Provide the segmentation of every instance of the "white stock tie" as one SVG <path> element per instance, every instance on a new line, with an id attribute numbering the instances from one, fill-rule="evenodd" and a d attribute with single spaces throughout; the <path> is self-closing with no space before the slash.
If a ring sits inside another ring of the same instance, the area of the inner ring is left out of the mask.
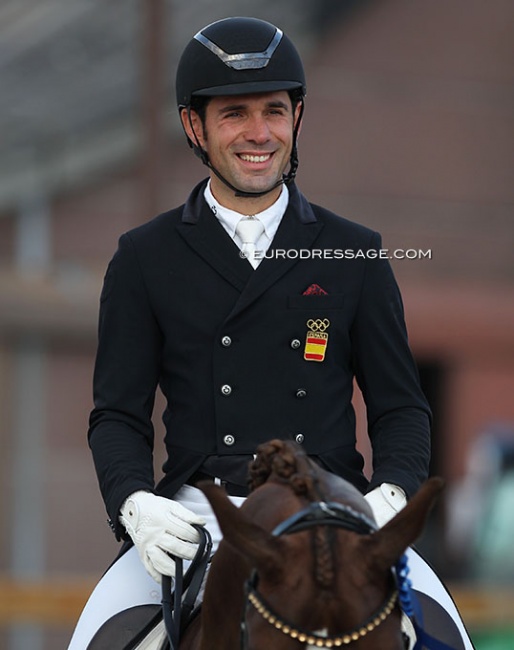
<path id="1" fill-rule="evenodd" d="M 242 241 L 241 256 L 246 258 L 255 269 L 261 260 L 255 258 L 256 244 L 264 231 L 264 226 L 256 217 L 243 217 L 238 223 L 236 227 L 236 232 Z"/>

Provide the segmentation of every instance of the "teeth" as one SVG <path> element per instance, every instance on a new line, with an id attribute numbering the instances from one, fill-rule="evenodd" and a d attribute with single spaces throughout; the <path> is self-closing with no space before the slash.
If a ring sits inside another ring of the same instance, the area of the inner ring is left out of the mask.
<path id="1" fill-rule="evenodd" d="M 241 154 L 240 156 L 242 160 L 255 163 L 259 162 L 263 162 L 267 161 L 270 157 L 270 154 L 268 154 L 257 156 L 253 155 Z"/>

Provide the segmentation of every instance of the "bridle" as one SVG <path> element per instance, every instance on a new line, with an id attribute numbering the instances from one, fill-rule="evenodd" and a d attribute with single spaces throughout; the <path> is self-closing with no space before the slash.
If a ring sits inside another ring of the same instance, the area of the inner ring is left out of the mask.
<path id="1" fill-rule="evenodd" d="M 274 611 L 258 591 L 258 576 L 255 569 L 246 583 L 246 605 L 241 623 L 241 650 L 248 650 L 248 628 L 246 619 L 249 608 L 253 607 L 262 618 L 276 629 L 291 638 L 317 648 L 335 648 L 347 645 L 365 636 L 384 622 L 394 609 L 398 599 L 398 590 L 394 588 L 381 607 L 360 626 L 337 636 L 324 636 L 320 632 L 304 630 L 288 621 Z M 334 502 L 315 502 L 281 522 L 272 532 L 273 536 L 291 534 L 318 526 L 330 526 L 340 528 L 363 535 L 372 533 L 377 530 L 376 524 L 364 514 L 356 511 L 349 506 Z"/>
<path id="2" fill-rule="evenodd" d="M 381 624 L 389 615 L 395 607 L 398 596 L 397 591 L 393 590 L 389 598 L 380 609 L 367 620 L 363 625 L 345 633 L 339 636 L 328 637 L 324 636 L 317 632 L 311 632 L 295 627 L 283 619 L 278 616 L 258 593 L 254 591 L 248 594 L 248 600 L 263 618 L 277 629 L 291 638 L 314 647 L 325 648 L 333 648 L 347 645 L 365 636 Z"/>
<path id="3" fill-rule="evenodd" d="M 432 650 L 456 650 L 452 647 L 427 633 L 423 627 L 423 615 L 418 602 L 411 588 L 407 555 L 403 554 L 392 569 L 396 584 L 380 608 L 360 626 L 338 636 L 325 636 L 320 632 L 304 630 L 287 621 L 273 610 L 258 591 L 258 576 L 255 569 L 245 584 L 246 602 L 241 621 L 241 650 L 248 650 L 248 638 L 247 613 L 252 606 L 264 620 L 290 638 L 317 648 L 336 648 L 348 645 L 364 637 L 387 619 L 398 603 L 401 610 L 413 623 L 416 636 L 414 650 L 425 648 Z M 169 641 L 169 650 L 178 650 L 180 634 L 185 627 L 193 610 L 211 554 L 212 542 L 207 528 L 199 526 L 200 542 L 198 552 L 186 574 L 182 576 L 182 559 L 174 557 L 176 564 L 175 589 L 172 597 L 171 578 L 164 576 L 162 580 L 163 596 L 163 615 Z M 327 526 L 340 528 L 363 535 L 371 534 L 378 529 L 374 521 L 349 506 L 334 502 L 315 502 L 281 522 L 272 532 L 273 536 L 291 534 L 318 526 Z M 408 639 L 404 636 L 407 648 Z"/>

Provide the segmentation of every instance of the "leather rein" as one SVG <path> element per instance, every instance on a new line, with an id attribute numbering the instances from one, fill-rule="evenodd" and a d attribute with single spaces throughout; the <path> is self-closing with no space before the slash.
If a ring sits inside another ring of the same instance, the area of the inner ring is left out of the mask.
<path id="1" fill-rule="evenodd" d="M 398 599 L 398 591 L 393 589 L 382 606 L 359 627 L 337 636 L 324 636 L 318 632 L 304 630 L 288 621 L 275 612 L 258 592 L 258 575 L 254 569 L 245 586 L 247 602 L 241 623 L 241 649 L 246 650 L 248 646 L 248 628 L 245 615 L 251 605 L 265 621 L 290 638 L 317 648 L 335 648 L 347 645 L 365 636 L 381 624 L 392 612 Z M 318 526 L 332 526 L 360 534 L 370 534 L 377 530 L 376 524 L 363 514 L 346 505 L 334 502 L 319 501 L 311 504 L 280 523 L 272 532 L 273 536 L 295 533 Z"/>
<path id="2" fill-rule="evenodd" d="M 162 575 L 162 606 L 163 618 L 169 645 L 169 650 L 178 650 L 181 636 L 192 615 L 211 556 L 212 544 L 212 539 L 208 530 L 202 526 L 193 524 L 200 536 L 199 548 L 186 573 L 183 573 L 183 559 L 173 555 L 176 571 L 174 580 L 169 576 Z"/>

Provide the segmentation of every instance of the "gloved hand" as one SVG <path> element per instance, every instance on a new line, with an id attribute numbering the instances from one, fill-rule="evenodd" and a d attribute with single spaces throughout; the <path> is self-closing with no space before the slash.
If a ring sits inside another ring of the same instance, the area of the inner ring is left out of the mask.
<path id="1" fill-rule="evenodd" d="M 396 515 L 407 503 L 405 492 L 399 487 L 393 484 L 387 483 L 382 484 L 364 496 L 370 505 L 374 515 L 377 525 L 381 527 Z"/>
<path id="2" fill-rule="evenodd" d="M 193 559 L 196 553 L 199 540 L 199 533 L 191 524 L 205 525 L 205 520 L 175 501 L 144 491 L 137 491 L 128 497 L 121 508 L 120 521 L 130 536 L 148 573 L 156 582 L 160 583 L 162 575 L 175 576 L 175 564 L 168 552 L 184 559 Z"/>

